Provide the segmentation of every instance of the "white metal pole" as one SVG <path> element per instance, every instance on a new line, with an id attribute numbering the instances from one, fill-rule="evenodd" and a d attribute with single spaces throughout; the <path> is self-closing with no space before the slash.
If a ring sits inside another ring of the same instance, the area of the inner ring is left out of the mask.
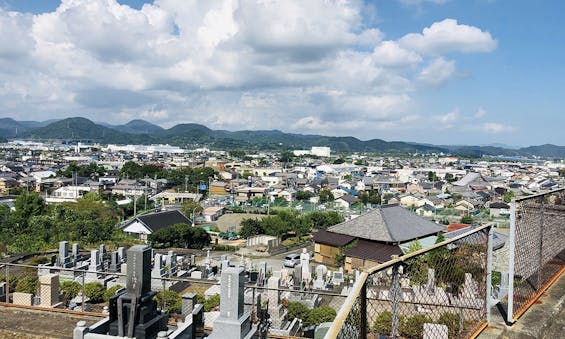
<path id="1" fill-rule="evenodd" d="M 514 197 L 511 202 L 510 211 L 510 223 L 509 246 L 509 257 L 508 268 L 509 272 L 508 287 L 508 292 L 507 323 L 513 323 L 513 307 L 514 285 L 515 256 L 516 236 L 516 202 Z"/>

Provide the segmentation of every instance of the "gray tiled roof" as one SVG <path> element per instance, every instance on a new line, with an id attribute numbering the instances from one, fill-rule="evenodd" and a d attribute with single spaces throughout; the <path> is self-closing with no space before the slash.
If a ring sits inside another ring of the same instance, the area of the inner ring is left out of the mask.
<path id="1" fill-rule="evenodd" d="M 423 237 L 443 231 L 445 227 L 437 224 L 419 216 L 397 205 L 386 205 L 371 211 L 356 218 L 328 228 L 328 231 L 336 233 L 344 234 L 364 239 L 383 242 L 403 242 Z"/>

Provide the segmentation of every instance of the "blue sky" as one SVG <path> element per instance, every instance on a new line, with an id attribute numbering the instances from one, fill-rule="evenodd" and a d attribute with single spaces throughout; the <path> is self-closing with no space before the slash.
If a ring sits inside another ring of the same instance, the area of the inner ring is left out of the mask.
<path id="1" fill-rule="evenodd" d="M 132 1 L 98 0 L 0 0 L 0 83 L 0 116 L 24 120 L 40 120 L 77 116 L 117 124 L 140 118 L 166 127 L 185 122 L 194 122 L 218 129 L 278 129 L 288 132 L 329 135 L 352 135 L 364 140 L 375 138 L 442 144 L 482 144 L 535 145 L 547 143 L 565 145 L 565 117 L 560 99 L 565 90 L 565 31 L 561 23 L 565 5 L 561 1 L 441 0 L 395 0 L 343 3 L 304 1 L 263 2 L 224 0 L 202 2 L 181 0 Z"/>

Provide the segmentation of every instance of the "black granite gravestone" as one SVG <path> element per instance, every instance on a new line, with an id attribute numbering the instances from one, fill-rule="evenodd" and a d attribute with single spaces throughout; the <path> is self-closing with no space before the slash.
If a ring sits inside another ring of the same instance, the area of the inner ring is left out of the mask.
<path id="1" fill-rule="evenodd" d="M 167 330 L 168 314 L 163 314 L 157 310 L 157 306 L 153 298 L 156 292 L 150 290 L 151 284 L 151 248 L 141 245 L 136 245 L 129 249 L 127 255 L 127 274 L 126 289 L 122 294 L 117 294 L 110 299 L 110 316 L 110 328 L 109 335 L 143 339 L 156 338 L 159 331 Z"/>

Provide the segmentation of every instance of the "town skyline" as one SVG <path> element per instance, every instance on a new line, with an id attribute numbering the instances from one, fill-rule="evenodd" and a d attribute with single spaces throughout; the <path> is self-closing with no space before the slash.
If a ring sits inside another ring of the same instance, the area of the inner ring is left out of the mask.
<path id="1" fill-rule="evenodd" d="M 18 1 L 0 0 L 0 26 L 4 38 L 0 46 L 0 115 L 18 120 L 40 121 L 77 116 L 117 126 L 138 118 L 166 128 L 182 123 L 198 123 L 215 130 L 279 130 L 290 133 L 356 137 L 361 140 L 378 139 L 446 145 L 482 145 L 503 144 L 511 147 L 546 144 L 565 145 L 565 138 L 560 129 L 565 119 L 558 104 L 563 89 L 563 33 L 557 13 L 563 5 L 533 6 L 525 2 L 515 2 L 511 6 L 495 1 L 373 1 L 342 3 L 324 2 L 244 2 L 230 1 L 202 4 L 179 1 L 104 0 L 88 1 Z"/>

